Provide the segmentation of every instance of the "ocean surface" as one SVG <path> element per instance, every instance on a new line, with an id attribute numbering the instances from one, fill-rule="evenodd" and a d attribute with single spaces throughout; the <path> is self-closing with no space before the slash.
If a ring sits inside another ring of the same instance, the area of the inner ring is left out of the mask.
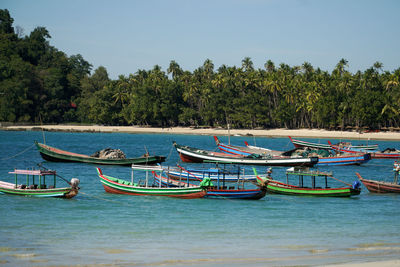
<path id="1" fill-rule="evenodd" d="M 72 199 L 34 198 L 0 194 L 0 266 L 65 266 L 90 264 L 97 265 L 136 266 L 282 266 L 305 265 L 317 266 L 338 263 L 361 262 L 400 259 L 400 195 L 382 195 L 369 193 L 364 186 L 359 196 L 348 198 L 326 198 L 268 195 L 260 200 L 199 199 L 186 200 L 163 197 L 146 197 L 110 194 L 105 192 L 97 176 L 95 165 L 45 162 L 33 145 L 35 139 L 43 143 L 43 133 L 34 131 L 22 132 L 0 131 L 0 180 L 14 182 L 13 175 L 7 173 L 15 168 L 22 169 L 37 167 L 40 162 L 47 168 L 56 170 L 59 175 L 69 180 L 73 177 L 80 179 L 80 194 Z M 172 148 L 172 142 L 212 150 L 216 149 L 213 136 L 184 135 L 101 133 L 76 133 L 44 132 L 46 144 L 77 153 L 90 154 L 107 147 L 122 149 L 128 157 L 140 156 L 148 151 L 152 154 L 164 155 L 168 160 L 162 164 L 172 166 L 179 162 L 178 153 Z M 349 183 L 356 181 L 356 171 L 366 178 L 392 180 L 393 160 L 372 160 L 363 166 L 319 167 L 323 171 L 332 171 L 335 177 Z M 243 145 L 243 141 L 277 150 L 288 150 L 293 148 L 288 138 L 231 137 L 231 144 Z M 102 167 L 104 174 L 130 180 L 130 167 Z M 381 149 L 392 147 L 400 148 L 400 142 L 378 141 L 368 141 L 372 143 L 378 143 Z M 272 174 L 275 179 L 285 181 L 285 168 L 275 167 Z M 258 167 L 259 172 L 265 173 L 267 167 Z M 229 138 L 221 136 L 221 141 L 227 143 Z M 326 140 L 304 139 L 304 140 L 326 142 Z M 355 139 L 354 143 L 364 143 Z M 64 182 L 58 181 L 60 187 Z"/>

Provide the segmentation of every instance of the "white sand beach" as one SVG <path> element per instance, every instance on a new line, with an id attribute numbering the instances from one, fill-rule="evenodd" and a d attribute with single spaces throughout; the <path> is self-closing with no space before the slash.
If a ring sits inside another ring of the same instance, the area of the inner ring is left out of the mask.
<path id="1" fill-rule="evenodd" d="M 45 125 L 41 126 L 4 126 L 0 129 L 15 131 L 41 131 L 39 130 L 52 131 L 79 132 L 98 132 L 113 133 L 117 132 L 124 133 L 148 133 L 171 134 L 183 134 L 206 135 L 229 135 L 269 137 L 285 137 L 289 136 L 307 138 L 323 138 L 342 139 L 365 140 L 400 140 L 400 132 L 365 132 L 361 133 L 353 131 L 333 131 L 314 129 L 231 129 L 228 133 L 228 130 L 223 128 L 200 128 L 184 127 L 162 128 L 149 127 L 127 126 L 112 126 L 90 125 Z"/>

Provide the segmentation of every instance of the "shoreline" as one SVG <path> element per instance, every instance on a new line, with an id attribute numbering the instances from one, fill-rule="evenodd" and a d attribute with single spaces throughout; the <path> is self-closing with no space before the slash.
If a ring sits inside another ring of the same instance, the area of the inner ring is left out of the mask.
<path id="1" fill-rule="evenodd" d="M 208 135 L 212 136 L 213 135 L 226 136 L 230 134 L 232 136 L 245 136 L 268 137 L 286 137 L 291 136 L 297 138 L 327 138 L 338 139 L 361 140 L 385 140 L 400 141 L 400 132 L 374 132 L 362 133 L 351 131 L 333 131 L 314 129 L 240 129 L 231 129 L 228 133 L 228 130 L 223 128 L 199 128 L 183 127 L 161 128 L 130 126 L 111 126 L 89 125 L 44 125 L 42 126 L 4 126 L 0 127 L 0 130 L 11 131 L 43 131 L 79 132 L 108 133 L 130 133 L 134 134 L 143 133 L 166 134 Z"/>

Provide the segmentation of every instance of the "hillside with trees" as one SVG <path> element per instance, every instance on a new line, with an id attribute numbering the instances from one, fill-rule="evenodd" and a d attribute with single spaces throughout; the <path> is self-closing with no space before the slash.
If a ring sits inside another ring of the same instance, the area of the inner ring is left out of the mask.
<path id="1" fill-rule="evenodd" d="M 366 70 L 351 73 L 347 70 L 348 60 L 341 59 L 332 72 L 323 71 L 306 62 L 300 66 L 290 66 L 284 63 L 277 65 L 270 60 L 266 61 L 263 69 L 256 69 L 249 57 L 244 58 L 240 67 L 222 65 L 217 69 L 209 58 L 203 64 L 193 71 L 184 70 L 173 59 L 165 72 L 157 64 L 152 70 L 140 70 L 127 76 L 121 75 L 115 80 L 109 78 L 106 68 L 102 67 L 92 70 L 92 65 L 79 54 L 70 56 L 50 45 L 51 36 L 45 27 L 37 27 L 28 35 L 24 35 L 21 28 L 12 26 L 14 22 L 8 10 L 0 10 L 0 121 L 19 123 L 89 123 L 109 125 L 143 125 L 169 127 L 174 126 L 224 126 L 229 122 L 233 128 L 322 128 L 327 129 L 352 127 L 357 128 L 367 127 L 377 129 L 388 127 L 400 127 L 400 67 L 392 72 L 384 71 L 382 63 L 378 62 Z"/>

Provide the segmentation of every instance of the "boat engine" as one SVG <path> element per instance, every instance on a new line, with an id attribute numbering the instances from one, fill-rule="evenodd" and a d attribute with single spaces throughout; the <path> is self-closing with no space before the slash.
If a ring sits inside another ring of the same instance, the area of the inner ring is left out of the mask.
<path id="1" fill-rule="evenodd" d="M 80 180 L 76 178 L 72 178 L 70 182 L 72 188 L 75 188 L 79 189 L 78 184 L 79 186 Z"/>
<path id="2" fill-rule="evenodd" d="M 361 182 L 357 180 L 353 182 L 352 187 L 354 189 L 359 189 L 361 186 Z"/>

